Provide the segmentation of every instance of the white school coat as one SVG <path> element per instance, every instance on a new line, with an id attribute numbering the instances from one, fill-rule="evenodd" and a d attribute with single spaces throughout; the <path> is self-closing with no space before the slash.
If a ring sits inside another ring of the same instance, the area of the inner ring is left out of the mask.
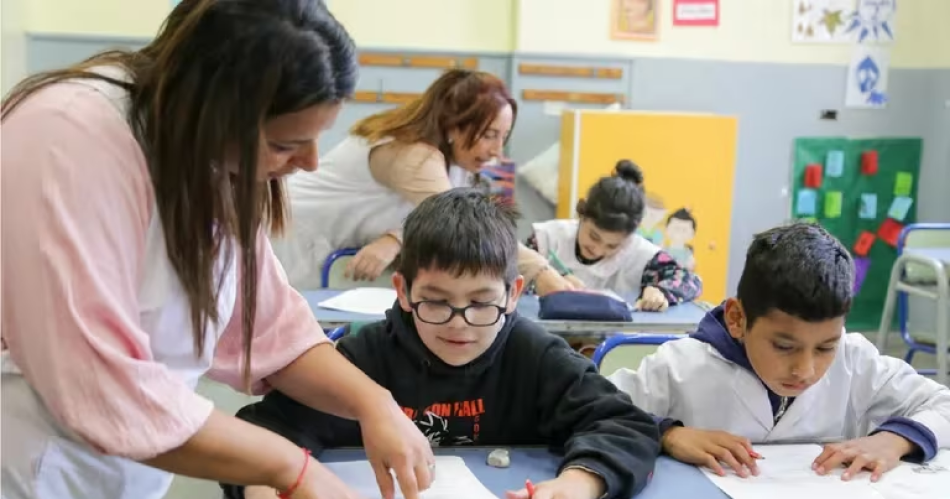
<path id="1" fill-rule="evenodd" d="M 643 272 L 648 264 L 662 248 L 635 233 L 631 235 L 617 253 L 592 265 L 584 265 L 577 259 L 575 250 L 579 219 L 555 220 L 533 224 L 533 230 L 539 253 L 546 258 L 549 252 L 554 252 L 563 263 L 589 288 L 610 290 L 622 294 L 641 294 Z"/>
<path id="2" fill-rule="evenodd" d="M 2 499 L 163 499 L 172 481 L 173 474 L 120 457 L 103 455 L 58 423 L 22 375 L 7 351 L 1 357 L 3 408 L 3 428 Z M 165 238 L 158 210 L 154 208 L 146 237 L 144 273 L 139 290 L 139 323 L 150 339 L 150 348 L 154 361 L 164 364 L 190 387 L 195 389 L 199 380 L 212 366 L 216 346 L 234 311 L 238 263 L 236 250 L 229 265 L 223 259 L 217 263 L 217 276 L 224 278 L 218 301 L 219 323 L 209 322 L 202 357 L 195 357 L 189 301 L 167 256 Z M 81 81 L 114 98 L 115 88 L 96 80 Z"/>
<path id="3" fill-rule="evenodd" d="M 711 345 L 690 337 L 665 343 L 656 353 L 644 359 L 637 370 L 621 369 L 610 376 L 611 381 L 631 396 L 635 404 L 652 414 L 682 421 L 686 426 L 710 430 L 720 430 L 748 438 L 754 443 L 790 441 L 818 441 L 830 439 L 851 439 L 866 436 L 892 417 L 906 417 L 929 428 L 936 436 L 938 448 L 950 448 L 950 389 L 918 374 L 902 360 L 882 355 L 861 333 L 844 334 L 834 360 L 823 378 L 795 399 L 778 423 L 773 425 L 773 415 L 765 386 L 752 372 L 726 359 Z"/>

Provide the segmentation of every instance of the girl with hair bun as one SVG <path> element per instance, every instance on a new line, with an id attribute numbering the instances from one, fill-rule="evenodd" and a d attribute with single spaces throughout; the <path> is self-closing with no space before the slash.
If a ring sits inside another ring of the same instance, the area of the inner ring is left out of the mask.
<path id="1" fill-rule="evenodd" d="M 630 160 L 624 159 L 617 162 L 613 175 L 601 178 L 576 205 L 577 219 L 555 220 L 534 224 L 534 232 L 528 242 L 528 246 L 551 259 L 562 262 L 569 279 L 578 279 L 591 289 L 605 289 L 623 294 L 636 292 L 640 294 L 639 306 L 642 310 L 661 311 L 670 305 L 694 300 L 701 294 L 702 284 L 700 278 L 677 263 L 675 259 L 655 244 L 636 233 L 644 215 L 645 201 L 643 172 Z"/>

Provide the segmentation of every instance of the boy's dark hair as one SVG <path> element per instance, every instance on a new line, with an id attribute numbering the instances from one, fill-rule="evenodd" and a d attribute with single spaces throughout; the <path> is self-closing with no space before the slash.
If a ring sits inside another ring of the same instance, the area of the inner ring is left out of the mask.
<path id="1" fill-rule="evenodd" d="M 671 214 L 667 219 L 667 224 L 668 226 L 671 220 L 676 219 L 685 221 L 690 222 L 694 231 L 698 230 L 697 229 L 697 223 L 694 217 L 690 211 L 685 208 L 680 208 Z"/>
<path id="2" fill-rule="evenodd" d="M 591 187 L 586 198 L 578 201 L 576 208 L 578 215 L 590 220 L 601 230 L 612 232 L 633 233 L 638 227 L 643 219 L 645 199 L 643 188 L 643 174 L 639 167 L 630 160 L 624 159 L 616 163 L 614 175 L 602 178 Z"/>
<path id="3" fill-rule="evenodd" d="M 456 275 L 486 273 L 504 279 L 506 283 L 512 282 L 518 275 L 517 261 L 518 243 L 516 233 L 517 210 L 509 203 L 503 203 L 475 189 L 469 188 L 457 188 L 429 197 L 421 203 L 409 214 L 404 223 L 403 242 L 397 269 L 410 284 L 420 269 L 452 272 Z"/>
<path id="4" fill-rule="evenodd" d="M 746 327 L 751 327 L 756 319 L 765 315 L 774 309 L 809 322 L 816 322 L 844 316 L 849 312 L 853 297 L 853 260 L 846 248 L 833 236 L 818 224 L 794 223 L 770 229 L 756 235 L 747 252 L 745 264 L 738 286 L 737 298 L 741 303 L 748 322 Z"/>

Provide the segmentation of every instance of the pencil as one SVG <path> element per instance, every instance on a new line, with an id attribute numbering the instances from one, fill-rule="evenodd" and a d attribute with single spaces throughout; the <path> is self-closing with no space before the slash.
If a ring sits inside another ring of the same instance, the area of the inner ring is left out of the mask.
<path id="1" fill-rule="evenodd" d="M 564 263 L 557 255 L 553 250 L 548 252 L 548 258 L 549 260 L 558 272 L 565 276 L 568 275 L 572 275 L 573 273 Z"/>

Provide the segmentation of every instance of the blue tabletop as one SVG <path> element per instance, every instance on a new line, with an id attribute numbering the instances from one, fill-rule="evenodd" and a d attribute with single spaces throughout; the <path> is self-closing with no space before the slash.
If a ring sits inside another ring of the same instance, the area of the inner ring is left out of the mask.
<path id="1" fill-rule="evenodd" d="M 536 320 L 552 333 L 581 333 L 587 335 L 600 335 L 617 332 L 656 331 L 693 331 L 705 314 L 707 310 L 701 304 L 689 303 L 673 306 L 664 312 L 633 312 L 633 320 L 628 322 L 552 321 L 538 321 L 539 303 L 537 296 L 529 295 L 520 297 L 517 308 L 521 315 Z M 327 327 L 332 327 L 353 322 L 369 322 L 383 319 L 383 315 L 370 315 L 339 311 L 320 307 L 319 303 L 339 294 L 342 290 L 321 289 L 301 292 L 304 296 L 320 323 Z"/>
<path id="2" fill-rule="evenodd" d="M 509 449 L 511 458 L 511 467 L 503 469 L 490 467 L 486 464 L 487 456 L 492 449 L 486 448 L 436 448 L 436 454 L 457 456 L 463 458 L 467 465 L 483 484 L 497 496 L 503 498 L 507 490 L 517 490 L 523 487 L 527 478 L 536 483 L 555 478 L 559 458 L 543 448 Z M 686 465 L 666 457 L 662 457 L 658 460 L 652 481 L 635 499 L 729 499 L 726 495 L 693 466 Z M 321 461 L 336 462 L 366 459 L 362 449 L 339 449 L 325 451 L 319 457 Z"/>

